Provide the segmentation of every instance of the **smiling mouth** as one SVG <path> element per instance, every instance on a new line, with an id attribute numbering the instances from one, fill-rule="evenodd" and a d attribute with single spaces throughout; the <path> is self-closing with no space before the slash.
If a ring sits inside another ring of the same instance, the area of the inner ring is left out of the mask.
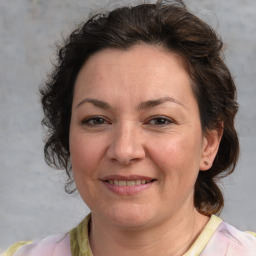
<path id="1" fill-rule="evenodd" d="M 112 185 L 121 186 L 137 186 L 146 184 L 151 183 L 157 180 L 153 179 L 151 180 L 128 180 L 130 181 L 122 180 L 108 180 L 104 181 Z"/>

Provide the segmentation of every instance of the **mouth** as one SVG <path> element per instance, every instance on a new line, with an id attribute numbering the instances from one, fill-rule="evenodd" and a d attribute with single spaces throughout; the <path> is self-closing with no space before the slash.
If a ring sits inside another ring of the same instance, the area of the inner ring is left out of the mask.
<path id="1" fill-rule="evenodd" d="M 114 179 L 110 179 L 108 180 L 104 180 L 104 182 L 105 182 L 112 185 L 121 186 L 138 186 L 143 185 L 154 182 L 155 180 L 156 182 L 156 179 L 152 179 L 148 180 L 144 179 L 128 180 L 120 180 Z"/>
<path id="2" fill-rule="evenodd" d="M 138 175 L 128 175 L 130 176 L 122 175 L 110 175 L 103 177 L 101 180 L 109 190 L 121 196 L 124 196 L 135 195 L 150 188 L 157 180 L 155 178 Z"/>

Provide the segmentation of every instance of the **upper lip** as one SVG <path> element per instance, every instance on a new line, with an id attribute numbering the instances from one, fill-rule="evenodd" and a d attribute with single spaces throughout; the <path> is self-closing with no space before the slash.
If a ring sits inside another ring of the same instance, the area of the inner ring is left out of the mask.
<path id="1" fill-rule="evenodd" d="M 104 181 L 110 180 L 114 180 L 129 181 L 140 180 L 144 180 L 148 181 L 155 180 L 155 178 L 146 176 L 138 175 L 127 175 L 129 176 L 123 175 L 107 175 L 109 176 L 104 176 L 104 177 L 100 179 Z"/>

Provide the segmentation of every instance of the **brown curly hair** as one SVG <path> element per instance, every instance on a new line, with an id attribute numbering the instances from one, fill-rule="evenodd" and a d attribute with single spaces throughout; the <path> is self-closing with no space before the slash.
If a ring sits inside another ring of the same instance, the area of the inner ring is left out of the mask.
<path id="1" fill-rule="evenodd" d="M 222 129 L 223 135 L 217 155 L 211 168 L 204 172 L 200 171 L 195 185 L 194 204 L 198 211 L 206 215 L 219 213 L 224 205 L 223 195 L 217 184 L 219 179 L 230 174 L 234 169 L 239 155 L 239 144 L 237 134 L 234 125 L 234 119 L 238 109 L 235 85 L 229 70 L 223 61 L 222 52 L 223 43 L 212 28 L 203 21 L 188 11 L 183 1 L 157 1 L 157 4 L 141 4 L 131 7 L 121 7 L 109 12 L 96 14 L 80 26 L 66 39 L 63 46 L 59 48 L 57 63 L 47 81 L 40 89 L 44 114 L 42 124 L 47 128 L 47 138 L 44 150 L 46 162 L 56 168 L 65 169 L 69 177 L 65 190 L 70 193 L 69 186 L 72 182 L 72 169 L 70 165 L 69 138 L 69 131 L 73 93 L 76 78 L 82 66 L 91 55 L 103 49 L 108 48 L 126 49 L 141 42 L 151 45 L 160 45 L 169 51 L 174 52 L 182 58 L 185 67 L 191 78 L 193 91 L 199 107 L 201 123 L 203 132 L 215 129 Z"/>

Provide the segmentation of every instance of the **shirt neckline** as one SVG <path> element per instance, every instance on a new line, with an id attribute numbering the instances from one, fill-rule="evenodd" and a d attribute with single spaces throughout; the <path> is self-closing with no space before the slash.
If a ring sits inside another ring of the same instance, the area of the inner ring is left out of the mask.
<path id="1" fill-rule="evenodd" d="M 70 236 L 70 238 L 71 252 L 73 256 L 77 255 L 82 256 L 93 256 L 89 242 L 89 229 L 91 218 L 91 214 L 90 214 L 86 216 L 86 217 L 78 226 L 69 232 Z M 183 256 L 199 256 L 203 250 L 204 249 L 222 221 L 223 220 L 215 215 L 212 215 L 210 219 L 200 234 L 190 248 Z"/>
<path id="2" fill-rule="evenodd" d="M 199 256 L 208 243 L 211 238 L 217 229 L 220 224 L 222 223 L 222 219 L 215 215 L 212 215 L 210 219 L 206 225 L 203 230 L 197 238 L 190 248 L 183 256 Z"/>

